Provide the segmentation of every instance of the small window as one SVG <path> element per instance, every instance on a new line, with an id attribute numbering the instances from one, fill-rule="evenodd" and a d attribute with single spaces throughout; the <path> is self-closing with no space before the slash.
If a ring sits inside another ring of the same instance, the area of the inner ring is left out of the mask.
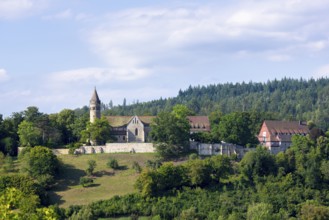
<path id="1" fill-rule="evenodd" d="M 138 129 L 136 127 L 135 132 L 135 136 L 138 136 Z"/>

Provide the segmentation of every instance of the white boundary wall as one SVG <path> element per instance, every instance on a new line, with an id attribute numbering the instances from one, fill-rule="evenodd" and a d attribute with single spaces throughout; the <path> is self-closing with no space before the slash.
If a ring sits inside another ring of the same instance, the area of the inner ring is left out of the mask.
<path id="1" fill-rule="evenodd" d="M 82 146 L 75 150 L 75 154 L 84 154 L 107 153 L 154 153 L 155 149 L 152 143 L 107 143 L 106 145 L 100 146 Z M 199 155 L 229 155 L 227 156 L 233 155 L 237 155 L 241 159 L 245 154 L 247 152 L 256 148 L 246 148 L 242 146 L 227 143 L 213 144 L 207 144 L 203 143 L 191 142 L 189 148 L 197 150 Z M 52 149 L 53 153 L 57 155 L 62 155 L 69 154 L 69 149 Z M 23 148 L 19 147 L 19 153 Z"/>
<path id="2" fill-rule="evenodd" d="M 208 144 L 204 143 L 191 142 L 190 144 L 190 148 L 193 149 L 197 150 L 199 155 L 203 155 L 207 156 L 214 155 L 225 155 L 229 156 L 232 155 L 236 155 L 241 159 L 245 154 L 247 152 L 256 149 L 254 148 L 246 148 L 242 146 L 237 145 L 223 142 L 223 143 Z"/>
<path id="3" fill-rule="evenodd" d="M 153 153 L 155 152 L 155 148 L 154 148 L 152 143 L 107 143 L 106 145 L 102 146 L 82 146 L 74 151 L 77 154 L 85 154 L 104 153 Z M 65 155 L 69 154 L 69 149 L 52 149 L 52 152 L 56 155 Z M 23 147 L 19 147 L 18 149 L 18 153 L 19 153 L 25 148 Z"/>
<path id="4" fill-rule="evenodd" d="M 83 154 L 104 153 L 130 153 L 128 152 L 135 153 L 151 153 L 155 152 L 155 150 L 152 143 L 108 143 L 104 146 L 82 146 L 74 151 L 77 153 Z"/>

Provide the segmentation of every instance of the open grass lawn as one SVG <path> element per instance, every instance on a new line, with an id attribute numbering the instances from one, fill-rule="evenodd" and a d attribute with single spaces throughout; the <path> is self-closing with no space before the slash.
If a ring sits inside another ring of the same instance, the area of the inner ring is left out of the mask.
<path id="1" fill-rule="evenodd" d="M 136 161 L 143 167 L 145 167 L 145 161 L 154 159 L 154 154 L 133 154 L 124 153 L 120 154 L 98 154 L 74 156 L 72 155 L 62 155 L 58 156 L 62 161 L 64 165 L 63 169 L 61 171 L 59 183 L 53 189 L 50 193 L 50 199 L 52 204 L 57 204 L 61 207 L 67 207 L 71 205 L 81 205 L 88 204 L 94 201 L 108 199 L 116 195 L 122 195 L 134 192 L 136 192 L 134 188 L 134 184 L 139 174 L 136 174 L 132 167 L 133 162 Z M 94 174 L 94 185 L 85 188 L 79 185 L 79 178 L 86 175 L 85 171 L 88 165 L 88 160 L 95 160 L 97 164 Z M 117 158 L 121 170 L 114 170 L 110 168 L 107 168 L 106 164 L 109 158 Z"/>

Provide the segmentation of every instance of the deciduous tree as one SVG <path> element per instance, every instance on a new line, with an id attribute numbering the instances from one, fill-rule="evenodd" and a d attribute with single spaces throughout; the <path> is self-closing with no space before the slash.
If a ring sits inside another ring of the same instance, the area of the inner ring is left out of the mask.
<path id="1" fill-rule="evenodd" d="M 95 145 L 100 145 L 104 144 L 111 139 L 111 128 L 106 118 L 104 117 L 100 118 L 102 119 L 94 119 L 96 120 L 92 123 L 88 123 L 86 128 L 87 129 L 82 132 L 82 137 L 84 140 L 84 141 L 88 140 L 92 142 Z"/>
<path id="2" fill-rule="evenodd" d="M 167 159 L 171 157 L 175 157 L 179 156 L 187 151 L 189 146 L 189 131 L 190 127 L 187 118 L 182 115 L 181 116 L 177 113 L 162 112 L 155 118 L 151 125 L 152 130 L 151 132 L 151 136 L 154 142 L 160 157 Z"/>

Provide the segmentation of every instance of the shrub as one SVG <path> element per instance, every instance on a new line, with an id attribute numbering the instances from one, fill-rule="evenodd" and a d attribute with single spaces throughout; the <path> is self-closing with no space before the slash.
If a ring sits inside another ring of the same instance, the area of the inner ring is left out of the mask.
<path id="1" fill-rule="evenodd" d="M 138 162 L 134 161 L 132 167 L 136 172 L 137 173 L 141 173 L 142 169 Z"/>
<path id="2" fill-rule="evenodd" d="M 119 169 L 119 165 L 117 160 L 114 158 L 109 158 L 109 161 L 107 163 L 107 167 L 117 170 L 115 169 Z"/>
<path id="3" fill-rule="evenodd" d="M 88 163 L 88 169 L 87 167 L 86 171 L 88 175 L 92 175 L 94 170 L 96 167 L 96 161 L 94 160 L 89 160 Z"/>
<path id="4" fill-rule="evenodd" d="M 155 161 L 150 160 L 147 160 L 145 164 L 147 168 L 152 169 L 154 170 L 159 168 L 162 164 L 163 163 L 159 160 L 153 160 Z"/>
<path id="5" fill-rule="evenodd" d="M 189 160 L 193 160 L 198 159 L 198 154 L 197 153 L 193 153 L 189 155 Z"/>
<path id="6" fill-rule="evenodd" d="M 82 187 L 87 187 L 91 185 L 93 183 L 93 179 L 91 178 L 85 177 L 81 177 L 80 180 L 80 185 L 84 186 Z"/>

